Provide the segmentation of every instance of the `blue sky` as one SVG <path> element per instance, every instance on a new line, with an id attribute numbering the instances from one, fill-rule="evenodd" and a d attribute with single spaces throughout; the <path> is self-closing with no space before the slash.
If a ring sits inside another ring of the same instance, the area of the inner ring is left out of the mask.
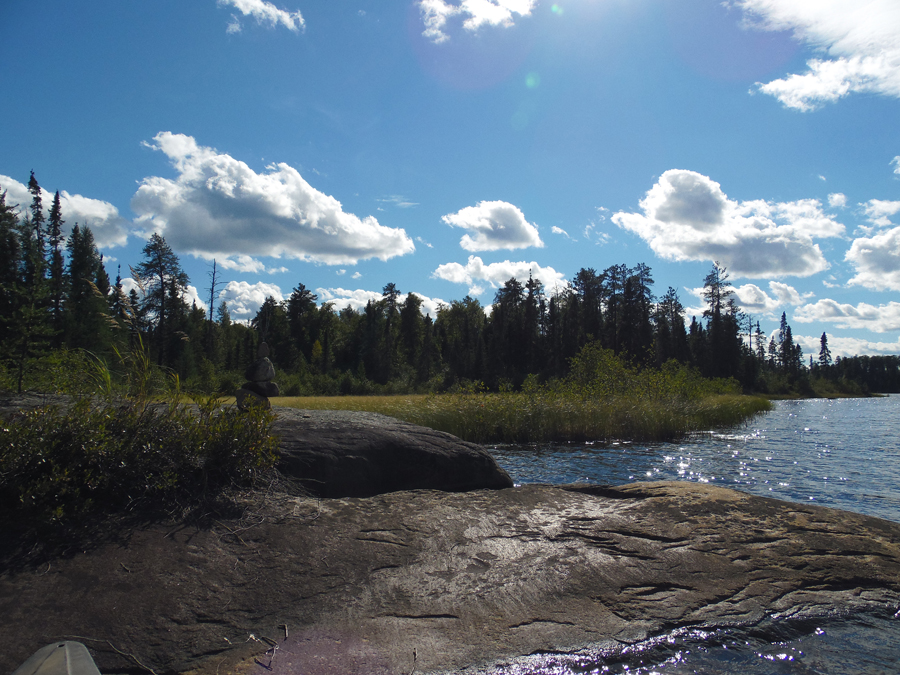
<path id="1" fill-rule="evenodd" d="M 470 294 L 489 306 L 498 286 L 511 276 L 540 278 L 549 292 L 564 285 L 581 267 L 650 264 L 659 296 L 671 285 L 695 314 L 702 310 L 696 292 L 716 259 L 728 268 L 741 304 L 770 334 L 784 311 L 807 355 L 816 353 L 823 330 L 834 354 L 900 353 L 900 5 L 894 0 L 472 0 L 162 0 L 151 2 L 34 0 L 0 3 L 0 186 L 11 203 L 29 204 L 24 188 L 32 169 L 45 190 L 62 192 L 64 219 L 91 226 L 112 275 L 138 263 L 147 236 L 159 231 L 177 252 L 199 297 L 208 299 L 208 273 L 215 258 L 227 285 L 221 292 L 236 318 L 249 318 L 267 295 L 285 299 L 299 282 L 338 305 L 362 306 L 389 282 L 425 298 L 427 310 Z"/>

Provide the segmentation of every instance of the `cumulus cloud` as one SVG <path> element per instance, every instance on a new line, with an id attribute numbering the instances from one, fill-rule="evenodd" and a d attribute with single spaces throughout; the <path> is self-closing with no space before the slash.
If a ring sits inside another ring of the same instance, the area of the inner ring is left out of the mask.
<path id="1" fill-rule="evenodd" d="M 183 298 L 189 305 L 193 304 L 202 309 L 207 310 L 209 309 L 208 304 L 202 300 L 196 287 L 192 285 L 187 285 L 185 294 L 184 294 Z"/>
<path id="2" fill-rule="evenodd" d="M 508 260 L 496 263 L 485 264 L 481 258 L 476 256 L 469 256 L 467 264 L 463 265 L 453 262 L 440 265 L 431 277 L 469 286 L 469 295 L 477 296 L 484 292 L 484 288 L 477 282 L 487 282 L 494 288 L 498 288 L 511 278 L 514 277 L 522 283 L 526 282 L 529 275 L 542 282 L 546 290 L 551 291 L 555 288 L 565 286 L 567 282 L 563 274 L 558 272 L 551 267 L 542 267 L 535 262 L 512 262 Z"/>
<path id="3" fill-rule="evenodd" d="M 872 224 L 881 227 L 888 227 L 894 224 L 889 218 L 900 212 L 900 201 L 892 201 L 872 199 L 864 204 L 864 211 L 867 218 Z"/>
<path id="4" fill-rule="evenodd" d="M 540 239 L 536 225 L 527 222 L 523 213 L 518 207 L 503 201 L 483 201 L 474 206 L 465 208 L 454 214 L 449 214 L 442 217 L 443 222 L 451 226 L 470 230 L 474 236 L 464 235 L 460 242 L 462 248 L 469 251 L 490 251 L 503 249 L 510 250 L 531 247 L 543 247 L 544 243 Z"/>
<path id="5" fill-rule="evenodd" d="M 821 202 L 812 199 L 781 203 L 758 200 L 739 202 L 729 199 L 718 183 L 703 175 L 692 171 L 674 169 L 665 172 L 640 203 L 642 214 L 618 212 L 611 218 L 620 228 L 633 232 L 646 241 L 657 255 L 670 260 L 720 261 L 734 277 L 752 277 L 809 276 L 827 269 L 829 265 L 813 238 L 840 237 L 845 227 L 823 212 Z"/>
<path id="6" fill-rule="evenodd" d="M 217 264 L 224 269 L 235 270 L 244 273 L 258 273 L 265 270 L 265 265 L 261 262 L 247 255 L 237 255 L 234 259 L 230 258 L 224 258 L 221 260 L 217 260 Z"/>
<path id="7" fill-rule="evenodd" d="M 768 286 L 771 295 L 755 284 L 747 284 L 734 288 L 738 303 L 743 310 L 752 314 L 774 315 L 785 306 L 795 306 L 801 304 L 811 297 L 812 293 L 802 294 L 790 285 L 775 281 L 770 281 Z M 697 289 L 699 297 L 702 297 L 703 288 Z"/>
<path id="8" fill-rule="evenodd" d="M 735 0 L 734 4 L 742 8 L 748 23 L 764 30 L 792 30 L 795 38 L 821 51 L 824 57 L 807 61 L 808 71 L 758 85 L 759 91 L 777 97 L 785 106 L 803 111 L 809 111 L 853 93 L 874 93 L 900 98 L 900 8 L 895 0 L 831 0 L 819 2 L 808 0 Z"/>
<path id="9" fill-rule="evenodd" d="M 822 299 L 814 303 L 799 307 L 794 313 L 794 319 L 800 323 L 827 322 L 835 324 L 838 328 L 855 329 L 864 329 L 879 333 L 895 331 L 900 330 L 900 303 L 892 302 L 876 306 L 865 303 L 855 305 L 840 303 L 830 299 Z"/>
<path id="10" fill-rule="evenodd" d="M 452 4 L 443 0 L 419 0 L 420 13 L 425 27 L 423 35 L 435 43 L 441 43 L 450 39 L 445 30 L 449 19 L 459 16 L 463 18 L 462 27 L 469 32 L 474 32 L 484 25 L 508 27 L 514 25 L 515 15 L 528 17 L 538 0 L 462 0 L 457 4 Z"/>
<path id="11" fill-rule="evenodd" d="M 360 289 L 351 290 L 340 288 L 317 288 L 316 293 L 323 304 L 328 303 L 332 304 L 337 312 L 348 307 L 356 311 L 363 311 L 369 302 L 379 302 L 384 296 L 379 292 Z M 425 316 L 429 315 L 433 318 L 436 317 L 438 307 L 447 304 L 443 300 L 430 298 L 419 293 L 412 293 L 422 301 L 420 312 Z M 401 303 L 405 302 L 409 294 L 400 294 L 397 299 Z"/>
<path id="12" fill-rule="evenodd" d="M 849 285 L 858 285 L 877 290 L 900 290 L 900 226 L 868 237 L 857 238 L 853 241 L 850 248 L 844 258 L 856 267 L 856 275 L 848 281 Z"/>
<path id="13" fill-rule="evenodd" d="M 894 169 L 894 173 L 896 174 L 900 174 L 900 156 L 895 156 L 891 163 L 895 168 Z"/>
<path id="14" fill-rule="evenodd" d="M 172 247 L 206 259 L 234 256 L 271 256 L 334 264 L 354 264 L 362 259 L 377 258 L 384 260 L 414 251 L 415 246 L 403 229 L 384 227 L 373 217 L 360 218 L 343 210 L 339 201 L 313 188 L 295 169 L 284 163 L 268 166 L 266 173 L 256 173 L 246 164 L 212 148 L 199 146 L 193 137 L 161 131 L 148 146 L 165 154 L 179 174 L 175 180 L 159 177 L 146 177 L 132 199 L 131 208 L 138 216 L 136 226 L 162 234 Z"/>
<path id="15" fill-rule="evenodd" d="M 900 339 L 890 342 L 882 342 L 850 337 L 827 335 L 829 349 L 833 357 L 846 357 L 860 355 L 894 355 L 900 353 Z M 818 355 L 820 347 L 820 336 L 794 336 L 795 342 L 799 342 L 804 348 L 805 354 L 812 354 L 814 358 Z"/>
<path id="16" fill-rule="evenodd" d="M 248 16 L 256 20 L 257 24 L 265 24 L 271 27 L 283 26 L 294 32 L 304 29 L 305 23 L 300 11 L 292 12 L 278 8 L 273 4 L 264 0 L 218 0 L 217 4 L 221 7 L 232 7 L 238 11 L 244 16 Z M 228 33 L 241 33 L 241 25 L 237 16 L 232 14 L 232 20 L 227 29 Z"/>
<path id="17" fill-rule="evenodd" d="M 273 297 L 277 302 L 281 302 L 285 299 L 278 285 L 261 282 L 251 284 L 245 281 L 230 281 L 219 294 L 218 300 L 227 302 L 230 314 L 236 320 L 247 320 L 253 318 L 268 297 Z"/>
<path id="18" fill-rule="evenodd" d="M 185 293 L 182 297 L 185 302 L 189 305 L 193 304 L 204 310 L 208 310 L 209 306 L 200 296 L 198 289 L 192 285 L 187 285 Z M 122 288 L 125 295 L 128 296 L 132 290 L 136 291 L 140 298 L 142 294 L 141 286 L 134 278 L 126 277 L 121 280 Z M 220 293 L 220 297 L 223 295 L 224 291 Z"/>
<path id="19" fill-rule="evenodd" d="M 843 208 L 847 205 L 847 200 L 846 196 L 842 193 L 833 193 L 828 195 L 828 203 L 831 208 Z"/>
<path id="20" fill-rule="evenodd" d="M 60 191 L 60 201 L 66 236 L 76 223 L 90 228 L 98 248 L 124 246 L 127 240 L 127 229 L 129 222 L 120 215 L 116 207 L 107 202 L 83 196 L 79 194 L 72 195 L 66 191 Z M 6 191 L 6 203 L 12 206 L 18 204 L 17 212 L 24 217 L 32 202 L 32 197 L 26 185 L 8 176 L 0 175 L 0 192 Z M 48 215 L 54 198 L 54 194 L 42 188 L 41 193 L 45 214 Z"/>

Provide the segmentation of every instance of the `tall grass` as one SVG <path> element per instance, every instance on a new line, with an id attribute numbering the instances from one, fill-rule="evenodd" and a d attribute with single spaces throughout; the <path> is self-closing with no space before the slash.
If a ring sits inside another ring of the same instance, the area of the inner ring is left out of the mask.
<path id="1" fill-rule="evenodd" d="M 672 362 L 660 370 L 639 370 L 600 346 L 589 345 L 573 360 L 571 375 L 564 381 L 547 385 L 539 385 L 535 378 L 528 378 L 520 392 L 491 393 L 476 385 L 457 393 L 410 396 L 369 397 L 306 397 L 274 399 L 273 404 L 300 408 L 360 410 L 383 413 L 406 421 L 451 433 L 463 439 L 479 443 L 619 439 L 642 441 L 672 440 L 694 431 L 736 425 L 772 407 L 766 399 L 741 395 L 738 385 L 731 380 L 704 380 L 696 372 Z"/>

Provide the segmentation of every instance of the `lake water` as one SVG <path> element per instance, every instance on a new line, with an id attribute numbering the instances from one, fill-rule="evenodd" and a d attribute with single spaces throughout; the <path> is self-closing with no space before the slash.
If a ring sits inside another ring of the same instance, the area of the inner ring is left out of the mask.
<path id="1" fill-rule="evenodd" d="M 620 485 L 641 480 L 685 480 L 720 485 L 758 495 L 843 509 L 900 522 L 900 396 L 864 399 L 779 401 L 774 410 L 737 428 L 695 434 L 677 443 L 573 443 L 491 447 L 491 452 L 517 484 L 589 482 Z M 772 624 L 748 630 L 678 632 L 654 639 L 622 653 L 593 657 L 570 655 L 538 655 L 493 672 L 514 675 L 594 673 L 625 673 L 679 675 L 690 673 L 759 675 L 780 674 L 875 675 L 900 673 L 900 615 L 858 617 L 803 624 Z"/>

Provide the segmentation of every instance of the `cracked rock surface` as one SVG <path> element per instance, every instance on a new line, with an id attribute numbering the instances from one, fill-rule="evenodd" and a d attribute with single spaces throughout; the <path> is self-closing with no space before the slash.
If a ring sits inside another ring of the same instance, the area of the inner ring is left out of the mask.
<path id="1" fill-rule="evenodd" d="M 103 672 L 154 672 L 341 674 L 472 672 L 493 662 L 543 650 L 566 650 L 629 643 L 682 626 L 750 625 L 766 617 L 818 616 L 837 611 L 896 610 L 900 597 L 900 524 L 820 507 L 783 502 L 698 484 L 655 482 L 616 487 L 539 486 L 457 493 L 424 490 L 328 500 L 270 495 L 252 502 L 242 518 L 218 521 L 207 528 L 148 525 L 84 551 L 37 565 L 6 566 L 0 577 L 0 632 L 5 638 L 0 667 L 8 672 L 47 642 L 67 636 L 83 636 Z"/>

